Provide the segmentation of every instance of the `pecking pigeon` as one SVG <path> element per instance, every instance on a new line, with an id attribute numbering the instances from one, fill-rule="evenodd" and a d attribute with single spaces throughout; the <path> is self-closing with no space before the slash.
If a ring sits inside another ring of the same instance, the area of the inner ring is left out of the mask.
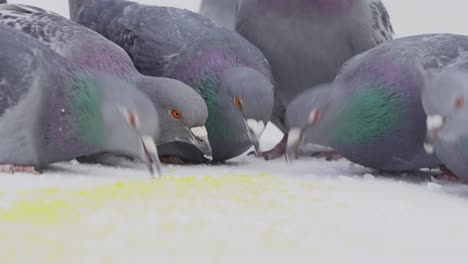
<path id="1" fill-rule="evenodd" d="M 159 115 L 161 127 L 160 137 L 157 143 L 162 146 L 168 144 L 176 147 L 178 142 L 195 145 L 198 150 L 197 155 L 211 159 L 211 148 L 208 140 L 205 125 L 208 115 L 207 106 L 202 98 L 191 88 L 178 80 L 145 76 L 138 72 L 127 53 L 117 45 L 91 30 L 56 14 L 31 6 L 7 4 L 8 5 L 0 5 L 0 23 L 9 25 L 40 40 L 73 63 L 104 72 L 115 75 L 128 81 L 146 93 L 154 103 Z M 160 152 L 160 156 L 168 156 L 164 151 Z"/>
<path id="2" fill-rule="evenodd" d="M 448 34 L 435 34 L 408 37 L 388 42 L 353 58 L 344 65 L 331 87 L 328 100 L 323 99 L 316 105 L 310 104 L 316 95 L 307 93 L 295 99 L 287 109 L 287 123 L 290 130 L 287 154 L 293 155 L 301 141 L 330 146 L 346 158 L 354 162 L 374 169 L 388 171 L 403 171 L 435 167 L 441 164 L 435 155 L 427 155 L 424 150 L 424 144 L 426 133 L 426 116 L 422 105 L 421 91 L 425 83 L 424 71 L 432 69 L 441 69 L 463 51 L 468 51 L 468 37 Z"/>
<path id="3" fill-rule="evenodd" d="M 429 153 L 435 152 L 446 167 L 458 177 L 468 181 L 468 128 L 466 124 L 468 123 L 468 113 L 464 98 L 468 98 L 468 53 L 465 53 L 446 66 L 440 73 L 435 73 L 431 72 L 427 74 L 427 84 L 422 94 L 424 108 L 428 116 L 427 121 L 428 132 L 426 148 Z"/>
<path id="4" fill-rule="evenodd" d="M 204 16 L 209 18 L 220 25 L 233 30 L 235 26 L 235 15 L 239 0 L 202 0 L 200 6 L 199 13 Z"/>
<path id="5" fill-rule="evenodd" d="M 35 39 L 8 26 L 0 25 L 0 59 L 2 63 L 0 69 L 0 135 L 2 142 L 0 149 L 0 170 L 4 172 L 14 171 L 40 172 L 50 163 L 69 160 L 82 156 L 106 151 L 114 153 L 121 153 L 140 158 L 148 164 L 151 171 L 156 166 L 159 172 L 160 165 L 153 137 L 158 137 L 159 128 L 156 110 L 150 100 L 142 93 L 124 81 L 107 74 L 93 71 L 74 65 Z"/>
<path id="6" fill-rule="evenodd" d="M 271 65 L 275 82 L 275 101 L 271 121 L 286 134 L 286 129 L 284 120 L 286 108 L 295 97 L 305 90 L 320 84 L 332 82 L 342 64 L 355 55 L 372 48 L 393 38 L 393 31 L 388 13 L 380 0 L 241 0 L 237 11 L 236 24 L 236 30 L 264 53 Z M 261 154 L 267 159 L 278 158 L 284 151 L 287 135 L 282 140 L 273 150 Z"/>
<path id="7" fill-rule="evenodd" d="M 206 125 L 213 152 L 214 161 L 224 161 L 242 154 L 253 145 L 258 149 L 258 141 L 271 115 L 273 104 L 273 92 L 271 72 L 268 63 L 260 51 L 235 32 L 216 25 L 210 20 L 190 11 L 174 8 L 143 5 L 128 1 L 108 0 L 86 1 L 70 0 L 70 5 L 80 14 L 72 14 L 80 23 L 100 33 L 126 50 L 141 73 L 152 76 L 159 76 L 177 79 L 192 87 L 203 97 L 208 107 L 208 120 Z M 191 154 L 186 154 L 184 160 L 198 162 L 200 158 Z M 184 153 L 191 153 L 190 146 L 184 146 Z M 161 151 L 176 151 L 171 148 L 161 148 Z"/>

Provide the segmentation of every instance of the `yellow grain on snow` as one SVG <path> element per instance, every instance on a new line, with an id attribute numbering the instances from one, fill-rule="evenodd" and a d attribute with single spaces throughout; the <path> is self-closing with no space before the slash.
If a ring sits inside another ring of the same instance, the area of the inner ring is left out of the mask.
<path id="1" fill-rule="evenodd" d="M 149 259 L 157 260 L 163 257 L 213 254 L 220 257 L 235 253 L 258 249 L 274 252 L 279 249 L 312 253 L 311 245 L 301 245 L 299 237 L 317 235 L 321 232 L 311 227 L 310 222 L 320 218 L 322 211 L 340 208 L 339 202 L 323 197 L 333 197 L 334 189 L 325 183 L 318 184 L 287 180 L 262 174 L 258 175 L 234 175 L 195 177 L 164 177 L 158 180 L 120 182 L 93 188 L 75 189 L 52 188 L 17 192 L 9 205 L 0 207 L 0 258 L 3 263 L 46 263 L 125 263 L 139 259 L 145 262 Z M 0 196 L 12 195 L 4 192 Z"/>

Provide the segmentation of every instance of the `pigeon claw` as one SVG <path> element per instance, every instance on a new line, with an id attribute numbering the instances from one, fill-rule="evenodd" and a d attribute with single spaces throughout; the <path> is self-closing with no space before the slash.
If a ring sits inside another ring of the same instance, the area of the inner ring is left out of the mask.
<path id="1" fill-rule="evenodd" d="M 443 183 L 462 184 L 468 184 L 468 182 L 464 180 L 459 177 L 449 169 L 445 166 L 442 166 L 440 167 L 441 173 L 435 176 L 431 177 L 432 181 L 436 182 L 437 183 Z"/>
<path id="2" fill-rule="evenodd" d="M 0 164 L 0 173 L 7 173 L 11 174 L 20 173 L 26 173 L 30 174 L 39 175 L 40 173 L 39 171 L 34 168 L 34 166 L 22 165 L 4 164 Z"/>

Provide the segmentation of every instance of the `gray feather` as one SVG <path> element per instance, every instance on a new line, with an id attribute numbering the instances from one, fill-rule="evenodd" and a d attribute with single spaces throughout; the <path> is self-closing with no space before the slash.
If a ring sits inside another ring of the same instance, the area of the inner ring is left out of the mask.
<path id="1" fill-rule="evenodd" d="M 234 29 L 235 25 L 235 18 L 236 12 L 238 5 L 239 0 L 202 0 L 200 6 L 200 14 L 207 17 L 211 19 L 218 24 L 225 27 L 230 29 Z"/>

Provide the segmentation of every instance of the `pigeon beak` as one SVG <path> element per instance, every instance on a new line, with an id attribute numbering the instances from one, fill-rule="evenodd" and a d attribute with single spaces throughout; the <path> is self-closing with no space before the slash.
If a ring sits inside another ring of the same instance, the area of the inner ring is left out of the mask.
<path id="1" fill-rule="evenodd" d="M 142 136 L 141 139 L 142 148 L 143 156 L 151 174 L 154 179 L 154 174 L 156 170 L 158 174 L 160 177 L 161 175 L 161 165 L 158 154 L 156 145 L 152 136 Z"/>
<path id="2" fill-rule="evenodd" d="M 439 137 L 439 135 L 445 125 L 447 119 L 442 116 L 438 115 L 431 115 L 433 116 L 428 116 L 426 121 L 427 129 L 427 133 L 425 142 L 424 146 L 425 150 L 428 154 L 434 154 L 434 145 L 437 141 Z"/>
<path id="3" fill-rule="evenodd" d="M 260 120 L 260 121 L 252 119 L 247 119 L 246 122 L 248 130 L 249 139 L 250 139 L 257 153 L 260 151 L 259 144 L 259 140 L 265 129 L 265 125 L 263 121 Z"/>
<path id="4" fill-rule="evenodd" d="M 211 146 L 209 142 L 207 130 L 205 126 L 200 126 L 202 127 L 194 127 L 190 128 L 191 139 L 189 139 L 191 143 L 197 147 L 204 155 L 204 156 L 208 161 L 212 161 L 213 159 Z"/>
<path id="5" fill-rule="evenodd" d="M 301 144 L 302 144 L 303 138 L 303 129 L 299 128 L 292 128 L 289 132 L 287 142 L 285 156 L 287 162 L 288 162 L 292 159 L 298 158 L 297 157 L 297 153 Z"/>

